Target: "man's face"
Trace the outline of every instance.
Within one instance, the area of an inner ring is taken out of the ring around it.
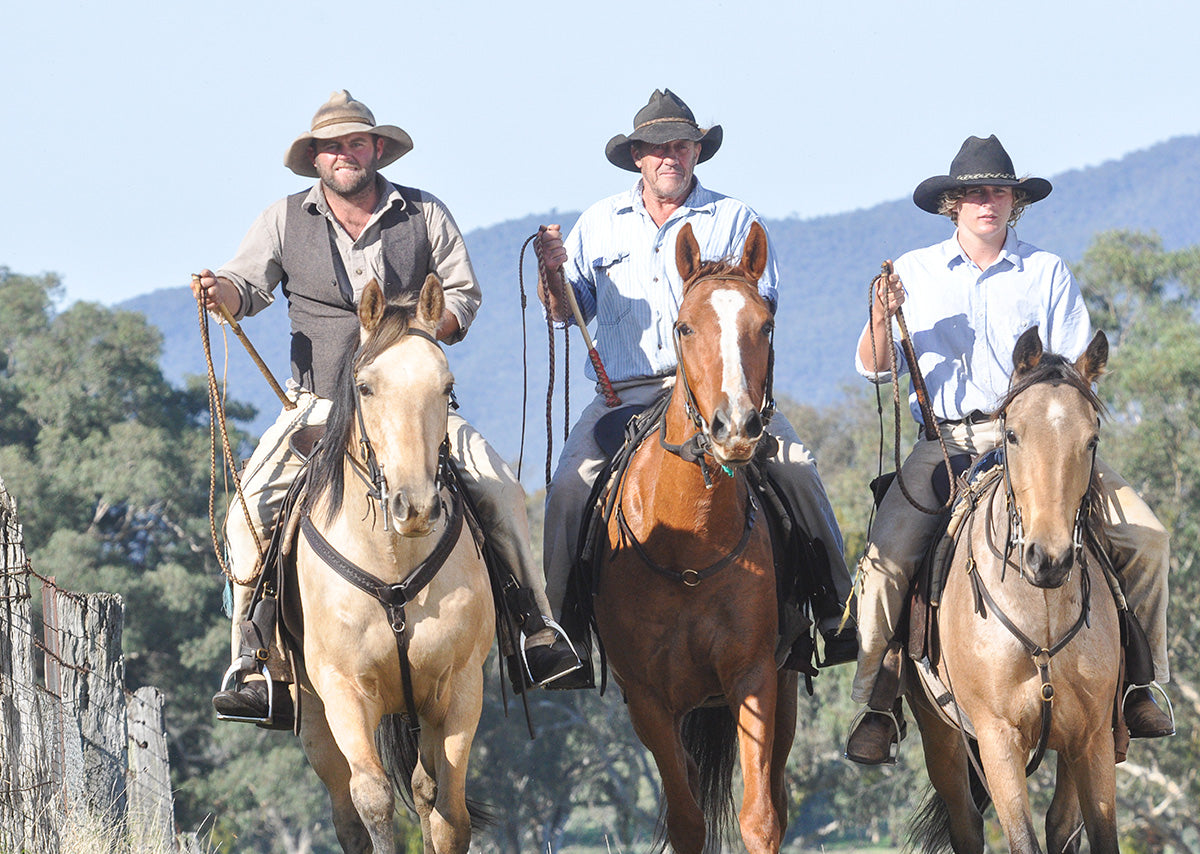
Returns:
[[[1006,233],[1008,219],[1013,209],[1014,197],[1011,187],[984,186],[969,188],[957,206],[957,223],[959,228],[965,229],[974,236],[983,240],[994,239]]]
[[[347,197],[361,193],[373,184],[377,170],[378,160],[382,153],[384,143],[382,139],[371,134],[361,132],[323,140],[315,140],[313,144],[313,163],[323,185],[336,194]]]
[[[673,140],[665,143],[653,144],[638,142],[632,143],[631,151],[635,164],[642,174],[644,190],[662,201],[683,203],[691,189],[693,173],[701,151],[701,143],[687,140]]]

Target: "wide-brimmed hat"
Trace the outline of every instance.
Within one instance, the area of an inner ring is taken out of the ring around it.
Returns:
[[[939,213],[940,197],[947,190],[969,187],[988,186],[1012,187],[1026,192],[1026,203],[1039,201],[1049,195],[1052,189],[1051,183],[1043,178],[1029,177],[1018,180],[1010,157],[994,134],[985,139],[973,136],[967,138],[950,165],[949,174],[931,177],[920,183],[913,194],[913,200],[918,207],[930,213]]]
[[[285,154],[284,163],[294,173],[307,177],[319,177],[309,152],[309,144],[316,139],[329,139],[354,133],[365,132],[385,139],[384,151],[378,162],[380,168],[393,162],[414,148],[411,138],[402,128],[391,125],[377,125],[373,115],[366,105],[354,99],[346,89],[331,94],[329,100],[319,108],[313,117],[310,131],[299,136],[290,146]]]
[[[703,162],[711,158],[720,147],[724,132],[719,124],[704,130],[698,126],[692,112],[682,100],[668,89],[654,91],[646,105],[638,111],[634,118],[634,130],[630,135],[618,134],[607,143],[605,151],[607,159],[615,165],[628,171],[638,172],[630,147],[631,142],[645,142],[651,144],[659,144],[677,140],[685,140],[701,142],[701,150],[698,162]]]

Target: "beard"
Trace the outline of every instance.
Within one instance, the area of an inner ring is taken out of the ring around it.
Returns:
[[[377,169],[378,158],[373,156],[371,162],[364,167],[347,170],[336,165],[327,168],[317,167],[319,176],[323,186],[332,192],[344,198],[352,198],[362,194],[374,185]]]

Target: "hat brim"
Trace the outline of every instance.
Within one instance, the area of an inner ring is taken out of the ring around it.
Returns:
[[[943,193],[949,190],[972,187],[987,186],[1011,187],[1026,192],[1026,203],[1030,204],[1046,198],[1052,190],[1052,185],[1048,180],[1035,177],[1020,179],[991,178],[974,180],[959,180],[947,175],[930,177],[919,184],[913,194],[913,202],[924,211],[935,214],[939,214],[940,198]]]
[[[672,122],[668,121],[646,126],[629,135],[619,134],[608,142],[605,149],[606,158],[613,164],[626,171],[639,172],[631,151],[630,142],[644,142],[650,144],[661,144],[677,140],[700,142],[702,148],[697,162],[705,162],[717,152],[723,140],[723,130],[719,124],[703,130],[685,122]]]
[[[356,133],[370,133],[385,140],[384,150],[377,163],[377,168],[382,168],[412,150],[413,144],[411,137],[401,128],[390,125],[380,125],[374,126],[361,122],[350,121],[326,126],[316,131],[302,134],[289,146],[284,159],[284,165],[293,172],[304,177],[317,178],[318,174],[313,164],[309,149],[311,142],[317,139],[329,139]]]

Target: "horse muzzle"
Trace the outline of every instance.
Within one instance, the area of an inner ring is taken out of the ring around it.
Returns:
[[[432,533],[442,512],[442,505],[439,494],[435,491],[418,499],[409,491],[401,489],[388,496],[387,505],[393,528],[399,535],[407,537],[424,537]]]
[[[1071,546],[1058,550],[1053,554],[1039,542],[1032,542],[1024,548],[1023,568],[1029,581],[1033,586],[1043,589],[1057,589],[1067,581],[1075,564],[1075,549]]]
[[[759,440],[764,435],[765,425],[761,414],[758,410],[750,408],[734,408],[726,404],[717,408],[712,415],[709,432],[715,459],[723,465],[737,466],[747,464],[753,456]]]

